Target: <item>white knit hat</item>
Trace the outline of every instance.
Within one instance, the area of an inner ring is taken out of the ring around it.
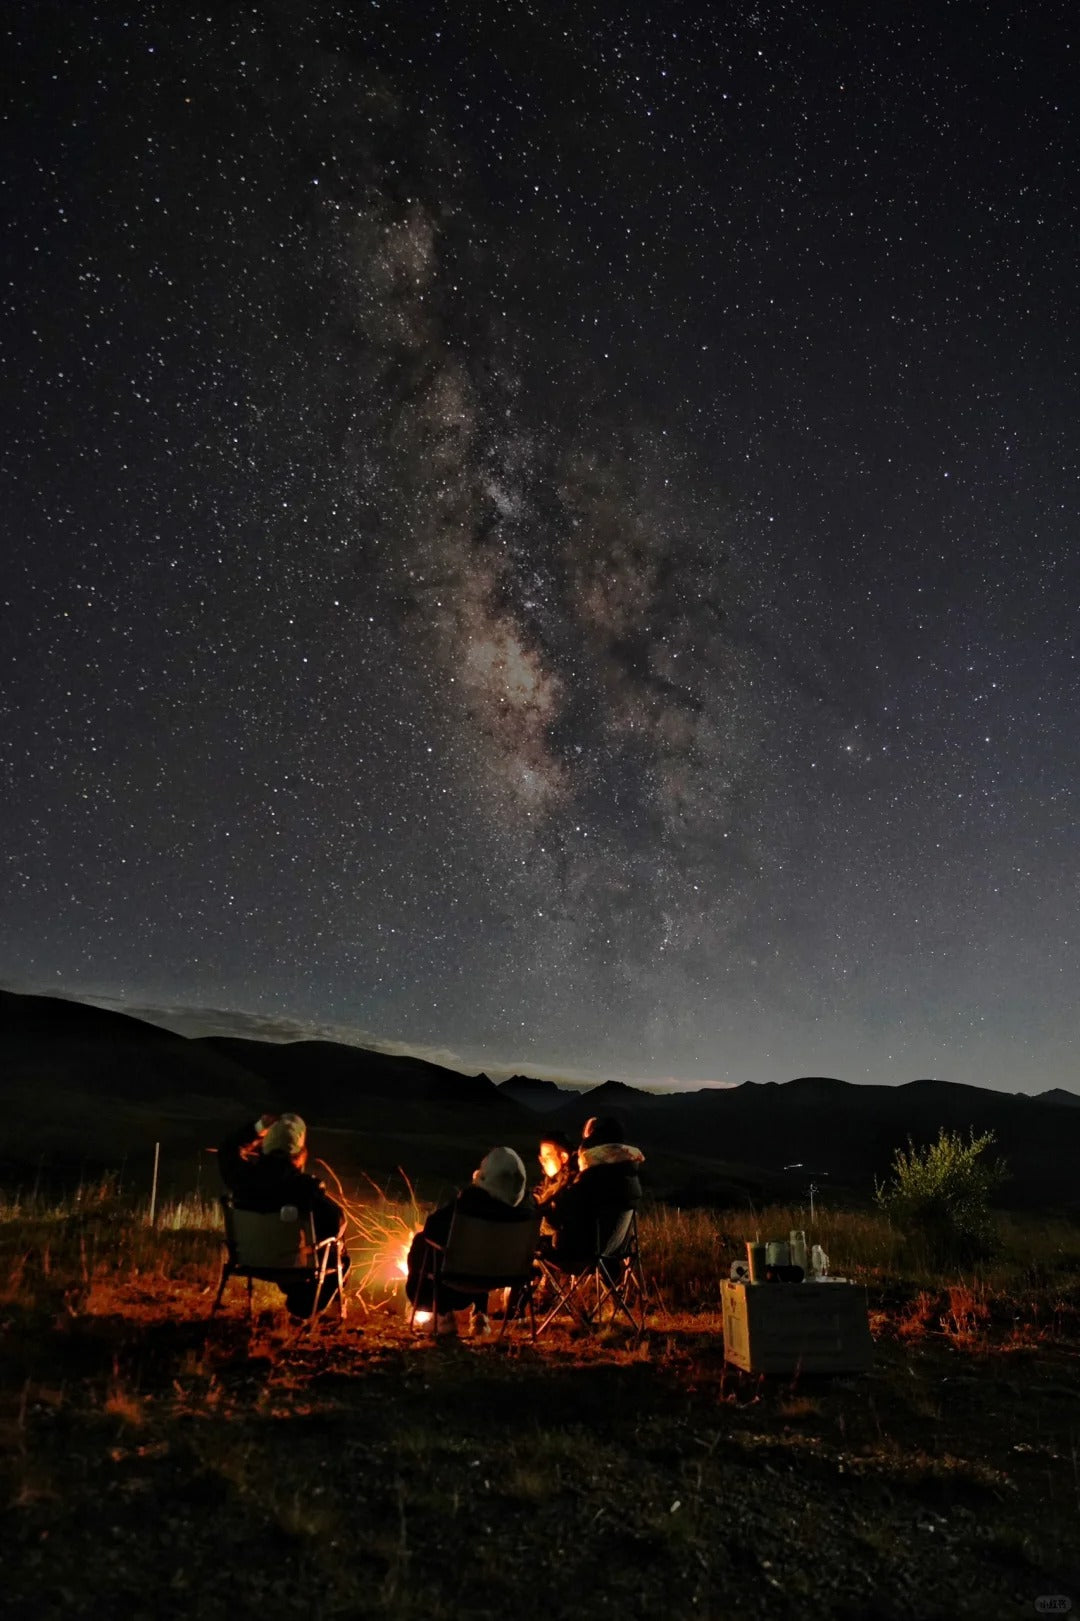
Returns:
[[[473,1175],[473,1183],[483,1189],[493,1197],[510,1206],[516,1206],[522,1202],[526,1186],[526,1170],[520,1157],[512,1148],[501,1146],[492,1149],[485,1157]]]
[[[269,1128],[261,1140],[261,1151],[265,1155],[280,1151],[294,1158],[304,1148],[306,1139],[306,1126],[304,1121],[297,1113],[284,1113]]]

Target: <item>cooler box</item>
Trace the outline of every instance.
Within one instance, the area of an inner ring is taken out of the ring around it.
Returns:
[[[753,1284],[726,1280],[721,1283],[725,1358],[750,1373],[856,1373],[868,1370],[873,1358],[865,1288],[846,1281]]]

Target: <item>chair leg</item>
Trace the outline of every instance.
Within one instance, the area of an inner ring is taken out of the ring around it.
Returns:
[[[313,1328],[318,1316],[323,1289],[328,1269],[330,1248],[328,1243],[322,1250],[311,1312],[307,1324],[309,1331]]]
[[[640,1340],[646,1329],[645,1301],[643,1279],[639,1262],[635,1256],[627,1255],[622,1260],[621,1277],[617,1278],[603,1262],[602,1269],[605,1285],[601,1305],[610,1300],[612,1309],[612,1322],[616,1321],[621,1311]],[[631,1284],[636,1291],[637,1316],[631,1308],[630,1300]]]
[[[415,1331],[415,1320],[417,1312],[417,1299],[420,1293],[424,1275],[425,1265],[422,1257],[413,1300],[410,1303],[409,1324],[410,1332]]]
[[[615,1272],[606,1262],[602,1261],[597,1275],[602,1281],[602,1304],[611,1303],[612,1322],[616,1319],[620,1308],[625,1309],[625,1296],[629,1278],[628,1261],[624,1258],[619,1263],[621,1276],[617,1276]]]
[[[532,1298],[534,1279],[530,1278],[519,1285],[505,1287],[501,1329],[498,1336],[498,1342],[502,1341],[508,1330],[509,1324],[523,1314],[523,1308],[527,1308],[531,1326],[531,1338],[535,1340],[536,1334],[535,1315]]]
[[[511,1318],[515,1321],[527,1315],[530,1328],[530,1340],[535,1341],[537,1335],[536,1316],[533,1296],[536,1282],[535,1277],[531,1276],[520,1285],[509,1290],[504,1325],[505,1333],[506,1322]]]
[[[598,1268],[597,1277],[600,1291],[597,1310],[598,1314],[604,1305],[610,1302],[612,1324],[616,1321],[621,1310],[628,1317],[632,1325],[636,1330],[638,1325],[630,1313],[625,1298],[627,1279],[626,1259],[621,1263],[622,1277],[618,1278],[608,1265],[602,1260]]]
[[[563,1305],[562,1296],[556,1299],[554,1304],[547,1309],[539,1324],[539,1333],[543,1333],[556,1316]]]
[[[226,1285],[231,1274],[231,1269],[227,1258],[223,1263],[218,1290],[210,1312],[211,1317],[215,1315],[221,1305]]]
[[[432,1307],[431,1312],[431,1329],[433,1340],[437,1339],[439,1334],[440,1304],[440,1295],[439,1288],[441,1280],[441,1270],[439,1264],[440,1257],[432,1250],[431,1263]],[[455,1319],[454,1333],[457,1332]]]
[[[435,1286],[435,1255],[430,1246],[426,1246],[421,1256],[421,1262],[415,1292],[415,1297],[411,1304],[409,1323],[410,1330],[414,1330],[418,1307],[418,1301],[423,1295],[425,1282],[430,1278],[432,1285],[432,1310],[431,1315],[433,1336],[437,1336],[437,1292]]]
[[[630,1283],[634,1281],[632,1274],[628,1267],[625,1272],[621,1284],[612,1289],[613,1321],[619,1310],[623,1313],[636,1333],[640,1336],[644,1329],[644,1322],[639,1322],[631,1308],[627,1297]]]
[[[440,1302],[440,1289],[442,1269],[443,1250],[431,1249],[431,1269],[430,1273],[432,1288],[432,1299],[431,1322],[433,1339],[437,1339],[439,1334]],[[456,1333],[456,1319],[453,1333]]]
[[[339,1313],[339,1321],[345,1322],[347,1314],[347,1304],[344,1289],[344,1276],[342,1264],[340,1240],[335,1242],[335,1250]]]
[[[554,1302],[541,1319],[537,1332],[541,1335],[559,1312],[565,1309],[578,1325],[587,1330],[591,1325],[584,1307],[577,1301],[576,1296],[584,1275],[567,1275],[565,1283],[561,1282],[551,1269],[544,1265],[544,1275],[552,1286],[556,1297]]]
[[[581,1308],[584,1325],[591,1330],[595,1323],[599,1321],[599,1316],[604,1300],[601,1287],[601,1275],[600,1266],[598,1263],[592,1270],[590,1275],[593,1286],[593,1306]]]
[[[626,1255],[624,1266],[624,1292],[628,1294],[630,1284],[636,1291],[636,1301],[637,1315],[633,1322],[640,1338],[645,1334],[647,1323],[647,1311],[646,1288],[635,1227],[632,1244]]]
[[[639,1332],[643,1335],[646,1329],[646,1318],[647,1306],[645,1281],[639,1253],[635,1251],[632,1261],[632,1273],[638,1293],[638,1301],[640,1313],[640,1325]]]

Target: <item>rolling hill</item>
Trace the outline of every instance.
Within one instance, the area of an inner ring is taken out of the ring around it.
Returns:
[[[324,1041],[269,1042],[245,1037],[183,1037],[126,1015],[63,999],[0,992],[0,1100],[7,1128],[0,1154],[0,1174],[10,1185],[47,1166],[65,1175],[135,1160],[144,1168],[158,1141],[173,1185],[181,1191],[203,1174],[203,1155],[235,1120],[269,1109],[297,1108],[312,1125],[313,1152],[327,1155],[344,1174],[384,1178],[401,1166],[428,1188],[466,1177],[480,1154],[495,1141],[509,1142],[532,1164],[541,1123],[556,1125],[574,1137],[590,1114],[616,1113],[647,1153],[652,1190],[684,1204],[798,1195],[809,1179],[865,1196],[886,1172],[896,1146],[933,1139],[940,1127],[993,1132],[1012,1174],[1004,1202],[1080,1209],[1080,1099],[1059,1089],[1033,1098],[925,1079],[894,1087],[854,1085],[826,1076],[659,1095],[610,1081],[582,1094],[521,1075],[498,1087],[485,1075],[467,1076],[426,1061]]]

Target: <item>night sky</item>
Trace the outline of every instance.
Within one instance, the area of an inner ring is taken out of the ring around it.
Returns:
[[[230,1009],[269,1031],[315,1027],[452,1055],[465,1066],[657,1081],[940,1078],[1019,1091],[1077,1085],[1080,492],[1077,77],[1073,5],[558,4],[39,3],[7,7],[3,273],[0,978],[9,987],[105,998],[125,1007]]]

